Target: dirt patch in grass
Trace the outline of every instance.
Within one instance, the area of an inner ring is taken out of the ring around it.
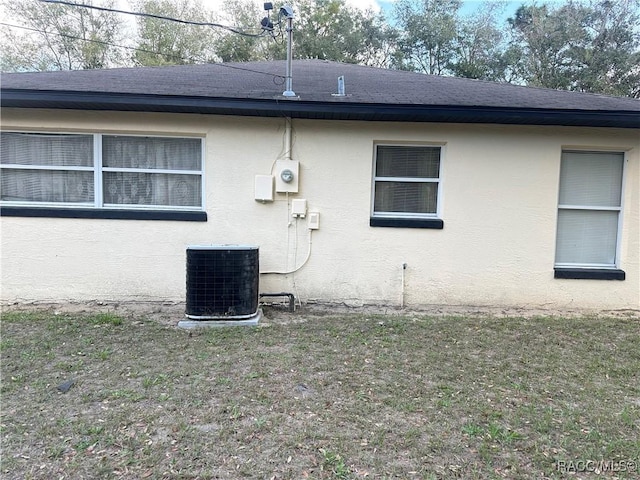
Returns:
[[[182,313],[170,304],[164,310],[143,315],[130,312],[12,312],[3,314],[1,343],[2,371],[2,477],[8,479],[93,478],[294,479],[417,478],[424,479],[563,478],[573,470],[582,470],[574,478],[637,478],[640,453],[640,318],[625,313],[612,317],[546,317],[430,316],[422,313],[375,315],[370,312],[326,314],[317,311],[291,315],[269,310],[259,327],[180,330],[175,327]],[[57,388],[71,380],[67,393]]]

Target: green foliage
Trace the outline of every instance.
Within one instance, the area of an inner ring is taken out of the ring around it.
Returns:
[[[216,55],[224,62],[242,62],[269,59],[267,37],[260,38],[253,36],[239,35],[229,31],[222,31],[217,37],[214,48]],[[254,3],[241,0],[232,0],[225,2],[224,9],[228,23],[243,32],[254,34],[258,33],[259,22],[265,12],[260,10],[258,6]]]
[[[492,3],[472,17],[463,17],[458,20],[457,33],[453,43],[454,52],[447,63],[447,68],[454,76],[496,81],[508,81],[510,77],[510,55],[506,42],[505,34],[499,26],[499,18],[503,11],[503,7],[499,4]]]
[[[588,2],[567,0],[563,3],[530,3],[522,5],[506,25],[499,24],[503,6],[486,2],[474,17],[465,17],[460,12],[461,2],[457,0],[401,0],[396,4],[395,15],[399,33],[399,47],[395,54],[395,67],[428,73],[517,83],[550,88],[636,97],[640,97],[640,0],[592,0]]]
[[[121,19],[108,12],[85,8],[78,8],[65,5],[43,3],[31,0],[4,0],[2,4],[8,16],[16,18],[18,22],[27,28],[20,31],[5,28],[2,33],[3,39],[3,50],[0,62],[3,71],[42,70],[63,70],[105,68],[116,65],[120,60],[119,51],[111,45],[120,41],[122,26]],[[98,4],[111,9],[115,6],[115,0],[105,0]],[[99,3],[88,0],[85,4],[92,5]]]
[[[211,27],[183,24],[158,18],[144,17],[137,17],[138,43],[133,58],[134,64],[141,66],[153,66],[183,64],[200,63],[211,61],[215,57],[210,47],[216,39]],[[161,16],[197,22],[212,22],[205,14],[205,10],[200,1],[184,0],[140,0],[134,3],[136,11]]]
[[[95,325],[104,325],[119,326],[123,324],[123,318],[113,313],[99,313],[89,317],[90,322]]]
[[[596,0],[586,3],[570,0],[556,7],[545,5],[523,5],[509,21],[514,36],[513,45],[519,52],[519,58],[515,64],[523,80],[528,84],[551,88],[640,97],[640,30],[638,26],[640,19],[640,0]]]
[[[344,0],[302,0],[292,3],[298,16],[295,20],[295,58],[310,59],[324,59],[344,62],[348,63],[375,64],[385,63],[384,53],[385,49],[385,44],[391,40],[391,29],[386,25],[382,16],[377,15],[371,11],[364,11],[348,6]]]
[[[295,12],[294,25],[294,48],[293,55],[295,59],[322,59],[384,67],[390,65],[391,52],[394,50],[395,32],[386,22],[384,17],[371,11],[364,11],[347,5],[346,0],[296,0],[286,3],[291,5]],[[286,41],[285,20],[278,17],[279,9],[284,3],[275,5],[270,17],[274,25],[273,35],[266,34],[260,38],[243,36],[225,31],[216,42],[215,54],[224,61],[245,61],[286,59]],[[234,0],[226,4],[225,10],[230,24],[245,32],[255,33],[259,24],[259,19],[266,15],[255,4],[241,0]]]
[[[462,427],[462,432],[466,435],[470,436],[471,437],[477,437],[482,435],[484,431],[482,427],[476,424],[469,422]]]
[[[441,75],[447,72],[447,64],[455,53],[454,44],[457,36],[458,12],[462,4],[462,0],[400,0],[396,5],[395,10],[396,20],[400,26],[399,55],[395,58],[398,68],[420,71],[431,74]]]
[[[351,477],[351,471],[346,465],[343,458],[338,454],[325,449],[319,449],[323,457],[323,461],[322,468],[327,470],[332,473],[333,478],[341,480],[346,480]]]

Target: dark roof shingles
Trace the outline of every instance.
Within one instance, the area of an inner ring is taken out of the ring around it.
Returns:
[[[293,63],[293,89],[303,102],[464,107],[577,110],[588,111],[640,111],[640,100],[618,97],[535,88],[452,77],[444,77],[318,60],[300,60]],[[226,64],[214,64],[96,70],[2,74],[2,89],[92,92],[99,93],[161,95],[166,96],[264,100],[283,99],[285,61]],[[337,89],[337,77],[344,75],[347,96],[341,97],[331,96]]]

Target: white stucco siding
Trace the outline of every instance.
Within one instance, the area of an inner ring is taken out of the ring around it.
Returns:
[[[184,252],[176,249],[175,244],[186,245],[190,236],[179,231],[179,222],[149,222],[144,228],[140,228],[135,221],[110,221],[109,230],[105,231],[104,220],[82,219],[2,218],[2,300],[96,300],[174,299],[176,286],[184,282]]]
[[[418,124],[293,120],[293,159],[300,161],[300,191],[288,198],[307,198],[309,210],[320,212],[320,229],[313,232],[310,260],[294,275],[262,275],[261,292],[292,291],[304,300],[399,305],[402,299],[402,263],[406,263],[404,300],[409,307],[436,304],[504,306],[544,306],[558,308],[640,308],[640,143],[638,131],[588,128]],[[258,244],[262,270],[289,270],[302,263],[307,255],[309,233],[306,220],[292,220],[288,214],[286,194],[277,194],[273,204],[254,201],[254,175],[271,173],[272,164],[284,154],[284,120],[194,115],[18,110],[4,109],[2,129],[199,136],[205,139],[206,156],[205,175],[207,222],[2,217],[2,300],[184,300],[185,291],[185,249],[189,244]],[[553,279],[560,157],[563,148],[621,150],[627,154],[620,268],[626,272],[626,281]],[[442,144],[440,212],[445,227],[441,230],[370,227],[373,155],[375,142]]]

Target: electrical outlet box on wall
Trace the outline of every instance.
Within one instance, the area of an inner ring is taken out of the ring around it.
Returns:
[[[274,199],[274,177],[271,175],[255,175],[255,189],[254,191],[255,195],[254,197],[256,201],[265,202],[272,202]]]
[[[294,199],[291,203],[291,212],[293,217],[305,218],[307,211],[307,199]]]
[[[276,192],[283,193],[289,192],[290,193],[298,193],[299,183],[299,162],[292,160],[281,160],[276,162],[275,169]]]
[[[315,230],[319,229],[319,226],[320,216],[319,212],[314,212],[312,211],[308,213],[308,228],[311,230]]]

